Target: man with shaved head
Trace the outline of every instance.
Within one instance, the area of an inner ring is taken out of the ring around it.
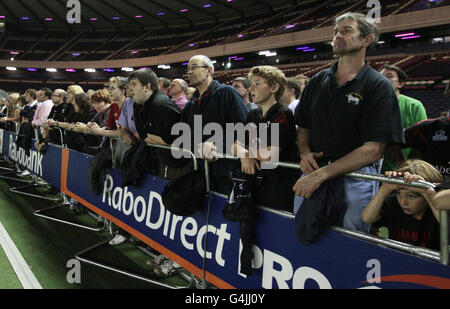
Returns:
[[[183,110],[188,100],[187,100],[186,96],[188,88],[188,86],[187,82],[181,79],[174,79],[170,85],[168,89],[168,94],[179,108]]]
[[[65,114],[67,106],[67,92],[62,89],[56,89],[53,93],[51,99],[54,104],[49,114],[47,122],[52,121],[52,120],[61,122],[65,121]],[[50,128],[47,128],[48,132],[48,140],[52,143],[60,145],[61,143],[61,136],[59,130],[48,127]]]

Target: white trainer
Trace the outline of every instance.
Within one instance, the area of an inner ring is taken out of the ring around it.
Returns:
[[[21,172],[20,175],[21,176],[27,176],[31,174],[28,170],[25,170]]]
[[[108,242],[110,245],[114,246],[119,245],[127,241],[128,238],[119,234],[117,234],[113,239]]]

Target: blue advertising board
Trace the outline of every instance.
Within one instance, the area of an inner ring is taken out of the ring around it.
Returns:
[[[247,276],[240,273],[240,253],[242,246],[239,236],[239,223],[224,220],[221,210],[225,207],[226,199],[218,194],[205,198],[203,208],[191,217],[182,217],[174,215],[164,208],[161,199],[161,194],[167,181],[150,175],[137,187],[122,187],[120,171],[113,169],[105,180],[102,194],[96,195],[90,192],[86,180],[90,156],[67,149],[67,193],[114,222],[135,236],[174,260],[199,277],[202,277],[203,257],[206,257],[206,280],[221,288],[363,288],[368,287],[391,288],[450,288],[450,268],[435,262],[383,247],[332,231],[327,232],[312,245],[302,245],[297,241],[294,231],[294,219],[292,215],[281,215],[264,208],[258,208],[256,212],[255,236],[253,243],[253,275]],[[206,250],[203,242],[207,234]]]
[[[148,174],[139,186],[123,187],[120,170],[111,169],[104,182],[102,192],[99,196],[90,191],[87,180],[91,156],[71,150],[51,145],[42,160],[42,176],[45,180],[55,182],[59,175],[60,190],[170,258],[201,279],[204,275],[207,281],[220,288],[261,289],[339,288],[450,288],[450,267],[419,257],[377,245],[331,230],[325,233],[312,245],[302,245],[297,241],[294,230],[294,217],[290,214],[281,214],[265,208],[257,208],[253,244],[253,274],[246,276],[240,273],[240,252],[242,248],[238,223],[225,220],[221,214],[227,200],[222,196],[213,194],[205,196],[202,208],[192,216],[184,217],[174,215],[164,208],[161,194],[168,181]],[[10,151],[10,133],[3,132],[2,154],[14,153]]]
[[[61,147],[49,144],[47,149],[45,155],[38,152],[34,145],[35,140],[32,140],[30,150],[30,154],[27,156],[23,148],[18,147],[15,143],[18,134],[3,130],[0,134],[2,138],[1,145],[2,153],[7,156],[10,160],[19,164],[22,168],[26,168],[33,174],[44,179],[55,189],[60,190],[61,174]]]

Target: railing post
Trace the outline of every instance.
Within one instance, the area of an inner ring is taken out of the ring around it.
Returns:
[[[440,211],[440,260],[442,264],[447,265],[449,264],[449,249],[448,234],[449,236],[448,229],[448,212],[446,211]]]

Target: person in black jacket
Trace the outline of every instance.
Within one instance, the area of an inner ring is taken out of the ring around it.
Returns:
[[[78,132],[85,133],[84,137],[86,141],[86,146],[84,150],[86,153],[94,155],[98,153],[103,146],[107,139],[97,132],[91,131],[92,127],[99,128],[103,132],[109,118],[112,117],[110,111],[112,106],[110,96],[108,90],[101,89],[96,91],[91,97],[91,103],[97,113],[91,118],[90,118],[88,123],[81,122],[77,122],[73,128]]]
[[[251,83],[251,90],[254,101],[260,108],[251,110],[244,124],[255,124],[255,135],[253,139],[257,144],[251,141],[249,136],[243,140],[237,139],[233,147],[233,154],[240,157],[241,171],[248,175],[254,175],[259,170],[262,177],[262,185],[256,189],[254,201],[258,204],[291,212],[293,211],[294,193],[291,189],[299,176],[298,171],[281,167],[264,169],[260,162],[272,161],[274,164],[278,161],[287,162],[296,162],[297,155],[296,142],[296,131],[293,114],[289,107],[282,105],[279,101],[285,89],[287,82],[285,75],[278,68],[270,66],[257,66],[250,70],[249,76]],[[276,134],[271,138],[273,129]],[[266,135],[261,131],[266,129]]]
[[[47,125],[52,121],[64,121],[64,117],[67,106],[67,92],[62,89],[56,89],[52,96],[52,101],[54,105],[48,117]],[[61,145],[62,143],[60,131],[47,127],[48,141],[54,144]]]
[[[33,111],[32,111],[28,109],[27,110],[23,110],[20,115],[20,120],[21,124],[16,142],[16,145],[21,148],[24,149],[26,155],[29,156],[30,154],[30,150],[32,138],[34,137],[34,130],[31,124],[34,115]]]
[[[66,129],[65,136],[65,144],[67,144],[68,148],[82,152],[83,152],[86,145],[86,142],[83,134],[78,132],[71,131],[77,122],[87,123],[92,117],[89,113],[90,111],[90,100],[89,96],[85,93],[80,93],[75,96],[73,104],[73,112],[69,113],[67,117],[65,122],[56,122],[56,126],[61,128]]]
[[[229,151],[234,142],[234,136],[224,136],[222,145],[215,145],[209,140],[213,134],[203,134],[203,130],[208,124],[215,123],[221,126],[223,132],[226,132],[226,128],[227,124],[235,124],[244,122],[248,114],[248,110],[241,96],[236,89],[228,85],[224,85],[213,79],[214,71],[214,67],[211,61],[207,56],[201,55],[196,55],[190,59],[186,70],[190,85],[197,89],[193,96],[188,102],[182,112],[181,122],[187,124],[191,131],[191,149],[194,153],[198,152],[202,158],[206,158],[211,162],[210,169],[212,190],[224,194],[229,194],[231,187],[230,171],[234,169],[236,163],[229,160],[221,160],[214,162],[217,159],[209,155],[215,151],[224,153]],[[195,119],[201,115],[201,128],[195,128],[196,123]],[[202,131],[202,135],[200,139],[194,134],[198,131]],[[200,140],[200,144],[195,144],[198,139]]]
[[[62,145],[61,133],[57,130],[50,127],[48,123],[52,123],[55,120],[60,121],[64,121],[64,112],[67,106],[67,102],[66,101],[67,97],[67,93],[62,89],[56,89],[52,95],[52,101],[54,105],[51,110],[47,118],[47,127],[44,128],[41,140],[35,142],[35,145],[39,152],[45,152],[48,142],[58,145]]]
[[[179,107],[165,95],[159,91],[158,78],[153,71],[146,69],[141,69],[130,74],[129,79],[130,89],[134,103],[134,110],[136,129],[141,139],[150,144],[170,146],[176,137],[171,135],[172,126],[176,124],[180,119],[181,111]],[[190,165],[186,164],[186,161],[173,158],[170,150],[165,150],[153,148],[150,150],[152,159],[152,166],[156,175],[170,179],[176,178],[190,171]]]
[[[76,94],[84,93],[83,89],[78,85],[71,85],[67,88],[66,97],[66,103],[67,103],[57,116],[52,114],[52,111],[47,121],[47,125],[50,127],[59,127],[64,129],[69,127],[70,119],[74,118],[73,113],[75,113],[74,108],[74,103]],[[55,129],[56,133],[59,130]],[[60,136],[59,138],[58,140],[60,140]],[[64,134],[65,136],[65,131]],[[56,141],[56,136],[55,139]]]

